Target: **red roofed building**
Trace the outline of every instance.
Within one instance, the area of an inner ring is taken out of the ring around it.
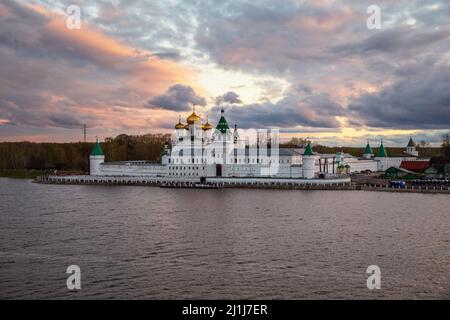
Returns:
[[[409,161],[405,160],[401,162],[400,168],[401,168],[415,172],[423,173],[426,169],[430,167],[430,161],[428,160],[423,160]]]

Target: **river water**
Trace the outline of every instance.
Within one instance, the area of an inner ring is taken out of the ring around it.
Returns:
[[[57,185],[34,184],[30,181],[0,178],[0,299],[113,299],[294,299],[391,298],[410,299],[423,298],[450,299],[450,196],[441,194],[405,194],[381,192],[223,189],[219,190],[163,189],[154,187]],[[78,265],[81,270],[81,289],[70,291],[66,285],[68,265]],[[375,264],[381,268],[381,290],[368,290],[366,268]]]

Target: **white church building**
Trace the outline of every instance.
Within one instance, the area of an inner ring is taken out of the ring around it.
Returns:
[[[388,157],[382,141],[375,156],[368,142],[361,158],[340,152],[333,154],[319,154],[313,153],[311,143],[301,149],[291,149],[279,148],[278,130],[239,130],[236,125],[231,130],[222,108],[220,119],[215,127],[209,123],[208,118],[203,123],[201,118],[195,111],[195,106],[192,113],[187,118],[185,124],[179,119],[171,139],[171,148],[166,146],[163,153],[161,163],[157,164],[146,161],[131,161],[105,162],[105,157],[98,141],[93,147],[90,157],[90,175],[103,176],[167,177],[171,179],[198,179],[210,177],[260,178],[323,179],[336,177],[343,174],[366,171],[384,171],[391,167],[400,167],[402,161],[413,161],[419,158],[413,139],[409,140],[404,156],[398,157]]]
[[[236,128],[230,129],[222,109],[220,118],[216,127],[210,124],[208,119],[203,124],[201,118],[194,110],[186,120],[186,124],[182,123],[180,119],[176,126],[171,141],[171,149],[166,147],[162,156],[161,164],[154,164],[144,161],[106,162],[98,140],[90,154],[90,174],[100,176],[165,176],[173,178],[230,177],[269,177],[313,179],[316,175],[316,162],[317,156],[313,154],[311,144],[307,145],[305,149],[290,149],[278,148],[278,131],[263,130],[246,132]]]

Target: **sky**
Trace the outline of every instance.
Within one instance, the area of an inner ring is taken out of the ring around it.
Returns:
[[[387,146],[405,146],[410,136],[417,142],[425,141],[435,146],[439,145],[443,134],[450,132],[450,0],[278,0],[209,0],[88,1],[78,0],[19,1],[3,0],[0,4],[0,141],[79,141],[83,139],[83,124],[87,124],[89,141],[122,134],[170,133],[181,115],[183,121],[191,112],[193,104],[200,115],[215,125],[223,107],[230,126],[236,124],[241,128],[280,128],[283,138],[296,137],[308,138],[317,143],[334,146],[364,146],[368,139],[375,147],[382,138]],[[371,4],[380,7],[380,29],[367,28],[368,8]],[[68,28],[67,23],[73,12],[66,11],[71,4],[79,7],[81,15],[80,28]]]

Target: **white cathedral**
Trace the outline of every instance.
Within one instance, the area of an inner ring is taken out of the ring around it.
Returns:
[[[342,174],[365,171],[384,171],[392,166],[399,167],[403,160],[414,161],[419,158],[414,143],[411,138],[404,155],[400,157],[388,157],[382,141],[376,155],[372,154],[372,150],[368,142],[361,158],[339,152],[335,154],[314,154],[310,143],[304,148],[292,149],[278,148],[278,130],[239,130],[235,124],[234,130],[230,129],[222,109],[220,118],[215,128],[209,123],[208,118],[203,123],[201,118],[195,111],[195,105],[192,112],[186,119],[186,124],[182,123],[181,117],[176,125],[171,141],[171,148],[165,147],[161,163],[157,164],[146,161],[131,161],[105,162],[105,158],[98,140],[90,154],[90,175],[97,176],[108,176],[163,177],[181,180],[194,180],[210,177],[263,178],[320,179],[335,178]]]
[[[207,120],[202,124],[200,116],[193,112],[186,120],[186,126],[180,121],[175,127],[175,133],[172,139],[172,150],[167,150],[161,162],[168,167],[168,175],[174,177],[263,177],[314,178],[314,165],[315,159],[309,144],[303,153],[292,150],[278,148],[277,132],[261,130],[240,133],[236,126],[231,130],[224,115],[225,110],[221,109],[221,116],[215,129]]]

